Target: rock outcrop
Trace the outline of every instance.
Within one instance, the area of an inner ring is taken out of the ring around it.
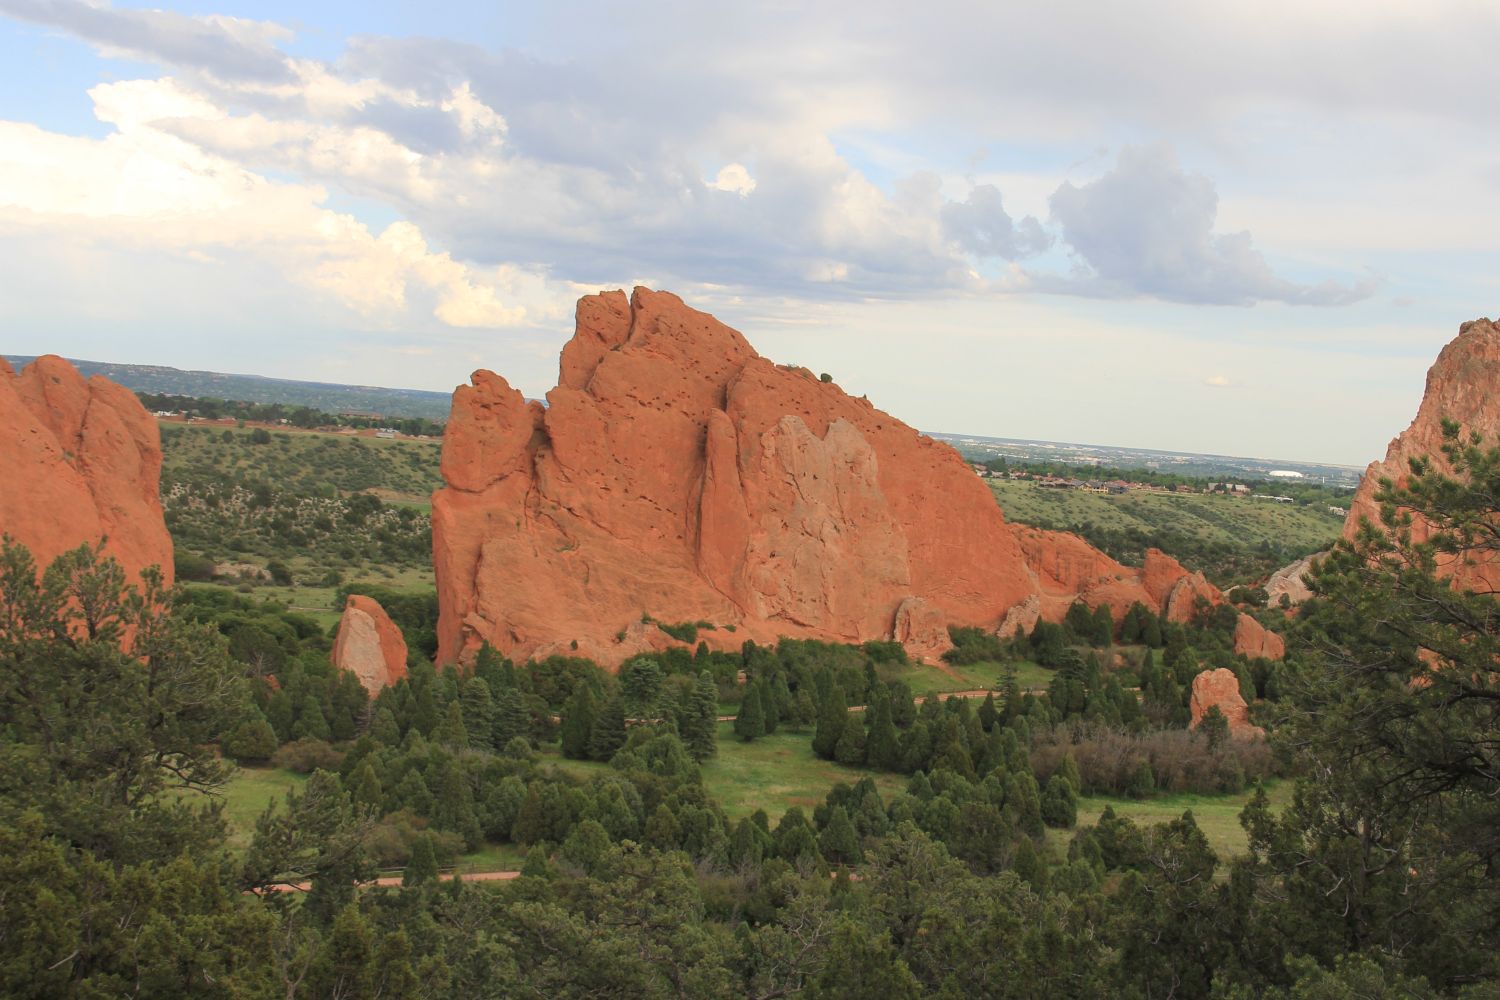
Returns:
[[[164,522],[159,493],[161,450],[157,424],[131,392],[99,375],[86,380],[66,360],[44,355],[17,374],[0,358],[0,532],[27,546],[40,568],[78,545],[103,541],[105,553],[118,561],[133,582],[147,566],[158,566],[169,585],[173,575],[173,547]]]
[[[710,645],[793,636],[855,642],[895,636],[921,657],[945,647],[947,624],[1029,629],[1038,616],[1059,620],[1073,600],[1110,604],[1119,616],[1137,599],[1158,610],[1189,573],[1158,552],[1140,569],[1125,568],[1071,534],[1018,528],[1006,522],[989,490],[957,453],[805,369],[777,365],[759,356],[740,334],[668,293],[639,289],[584,297],[578,304],[575,334],[562,351],[559,381],[543,403],[529,402],[500,376],[483,370],[456,391],[441,458],[445,484],[433,497],[434,562],[440,599],[439,662],[464,659],[486,641],[516,659],[562,652],[612,664],[673,639],[639,622],[710,622],[721,628],[699,633]]]
[[[1191,726],[1196,728],[1211,707],[1217,707],[1228,723],[1231,735],[1237,738],[1256,738],[1264,735],[1264,730],[1250,722],[1248,706],[1241,694],[1235,673],[1227,668],[1202,671],[1193,680],[1190,700]]]
[[[1374,498],[1383,477],[1402,485],[1408,479],[1410,459],[1430,456],[1436,469],[1447,474],[1453,470],[1442,453],[1442,420],[1457,421],[1464,433],[1479,432],[1490,446],[1500,443],[1500,326],[1486,318],[1463,323],[1457,337],[1443,348],[1427,375],[1423,398],[1412,424],[1389,444],[1385,459],[1371,463],[1361,481],[1344,525],[1345,538],[1353,538],[1363,518],[1379,524],[1379,508]],[[1439,558],[1439,570],[1450,575],[1457,586],[1494,591],[1500,584],[1500,552],[1472,552]],[[1430,534],[1430,527],[1418,518],[1412,529],[1414,539],[1421,542]]]
[[[354,674],[372,697],[385,687],[399,681],[407,675],[408,649],[400,629],[391,620],[378,602],[364,595],[349,595],[341,618],[331,656],[336,667]]]
[[[1313,595],[1303,578],[1327,552],[1319,552],[1296,561],[1276,571],[1267,581],[1264,588],[1268,596],[1268,607],[1281,607],[1283,596],[1288,606],[1296,606],[1309,599]]]
[[[1257,620],[1249,615],[1242,613],[1237,617],[1234,635],[1234,652],[1250,658],[1260,658],[1279,660],[1285,656],[1285,642],[1281,636],[1264,628]]]

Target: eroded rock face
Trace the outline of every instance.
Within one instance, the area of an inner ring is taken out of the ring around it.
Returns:
[[[1237,616],[1234,638],[1234,652],[1252,658],[1261,658],[1279,660],[1285,656],[1285,643],[1281,636],[1264,628],[1257,620],[1249,615],[1242,613]]]
[[[407,646],[399,627],[394,624],[378,602],[362,595],[350,595],[340,621],[331,657],[335,666],[354,674],[372,697],[385,687],[399,681],[407,675]]]
[[[1500,326],[1486,318],[1463,323],[1458,336],[1443,348],[1427,375],[1423,399],[1411,426],[1391,442],[1384,460],[1373,462],[1365,472],[1346,519],[1343,535],[1353,538],[1363,518],[1379,524],[1379,509],[1374,499],[1381,478],[1386,477],[1401,485],[1408,479],[1410,459],[1430,456],[1439,472],[1453,472],[1442,453],[1442,420],[1457,421],[1465,433],[1477,431],[1485,437],[1487,446],[1500,443]],[[1439,568],[1462,587],[1492,590],[1500,586],[1500,553],[1473,552],[1439,558]],[[1430,536],[1430,526],[1419,518],[1412,528],[1413,539],[1420,542]]]
[[[1278,570],[1267,580],[1265,587],[1268,597],[1268,607],[1280,607],[1283,596],[1287,599],[1286,603],[1290,606],[1296,606],[1309,599],[1313,595],[1303,578],[1327,552],[1320,552],[1296,561]]]
[[[1231,735],[1237,738],[1257,738],[1264,735],[1263,729],[1250,723],[1249,709],[1240,692],[1238,681],[1234,673],[1225,667],[1201,672],[1193,680],[1190,704],[1191,726],[1196,728],[1210,707],[1217,707],[1228,722]]]
[[[433,497],[434,561],[440,600],[439,661],[468,657],[485,640],[513,658],[573,653],[611,665],[666,642],[659,630],[636,627],[645,615],[664,623],[708,621],[721,627],[700,635],[713,646],[793,636],[852,642],[897,637],[920,657],[947,647],[946,624],[1029,629],[1038,615],[1055,620],[1079,597],[1122,614],[1136,599],[1158,610],[1184,569],[1158,552],[1139,570],[1121,566],[1074,535],[1014,527],[1006,523],[989,490],[957,453],[804,369],[776,365],[758,355],[740,334],[668,293],[639,289],[585,297],[578,305],[575,335],[562,351],[558,384],[542,403],[529,403],[500,376],[481,371],[456,391],[441,460],[446,486]]]
[[[131,392],[99,375],[85,381],[67,360],[45,355],[17,374],[0,360],[0,531],[28,547],[40,568],[60,554],[86,543],[104,542],[104,551],[119,562],[133,581],[146,566],[159,566],[166,583],[173,581],[173,551],[159,499],[161,451],[157,424]]]

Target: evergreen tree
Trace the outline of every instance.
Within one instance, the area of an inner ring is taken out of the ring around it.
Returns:
[[[493,737],[495,708],[489,684],[479,676],[474,675],[465,679],[461,687],[460,698],[464,727],[473,746],[479,749],[494,749]]]
[[[225,756],[241,764],[263,763],[275,753],[278,743],[275,731],[267,720],[257,712],[253,718],[241,723],[222,743],[222,749]]]
[[[842,691],[837,684],[833,683],[819,704],[816,729],[813,737],[812,746],[814,753],[825,759],[834,759],[836,750],[849,718],[848,707]]]
[[[627,736],[624,707],[618,694],[611,694],[605,701],[599,712],[589,739],[589,757],[598,761],[608,761],[625,744]]]
[[[465,727],[461,707],[458,701],[450,702],[444,714],[443,720],[432,734],[433,742],[453,750],[460,750],[468,748],[470,742],[469,735]]]
[[[848,718],[835,748],[834,759],[843,765],[856,767],[865,765],[866,760],[866,736],[864,727],[858,719]]]
[[[1051,827],[1069,829],[1075,826],[1077,821],[1077,794],[1071,783],[1059,773],[1049,778],[1041,796],[1041,813],[1044,824]]]
[[[525,694],[515,684],[502,686],[494,695],[495,703],[494,727],[492,733],[492,743],[497,748],[503,748],[515,737],[529,738],[531,725],[531,715],[527,706]]]
[[[413,841],[411,856],[403,873],[402,882],[403,887],[414,887],[437,881],[439,872],[431,837],[423,833]]]
[[[709,672],[705,670],[699,673],[691,693],[679,727],[682,738],[692,756],[700,762],[717,754],[717,688]]]
[[[762,695],[763,685],[757,681],[748,685],[744,693],[742,702],[734,723],[735,734],[744,742],[751,742],[765,734],[764,699]]]
[[[382,810],[384,798],[383,790],[370,758],[366,757],[353,771],[348,781],[348,787],[352,801],[359,805],[365,806],[378,813]]]
[[[774,733],[780,720],[780,715],[775,696],[773,684],[764,678],[758,686],[760,693],[763,735],[769,735]]]
[[[451,831],[462,836],[468,849],[473,851],[482,845],[483,837],[475,810],[472,790],[458,761],[451,757],[444,756],[438,765],[433,787],[434,796],[433,821],[438,828]]]
[[[682,833],[678,820],[666,803],[660,803],[645,826],[645,838],[648,843],[660,850],[675,850],[680,846]]]
[[[870,766],[886,771],[899,770],[901,763],[900,735],[892,720],[889,696],[882,686],[878,691],[870,710],[871,714],[865,756]]]
[[[559,731],[562,754],[569,759],[588,759],[590,755],[590,741],[599,713],[598,705],[590,684],[579,684],[562,709]]]
[[[991,731],[1000,717],[1000,712],[997,706],[993,692],[988,692],[977,713],[980,724],[985,732]]]
[[[864,860],[863,851],[858,836],[846,810],[841,806],[837,806],[832,810],[827,824],[819,836],[818,840],[820,852],[827,861],[840,864],[858,864]]]
[[[370,734],[373,739],[382,744],[389,747],[397,747],[401,741],[401,732],[394,714],[390,708],[382,707],[376,711],[370,727]]]
[[[292,736],[297,739],[306,738],[326,741],[332,738],[332,733],[324,715],[320,702],[314,694],[308,693],[304,698],[298,712],[297,720],[292,729]]]

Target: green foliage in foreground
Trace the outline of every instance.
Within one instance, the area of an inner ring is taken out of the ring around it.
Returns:
[[[999,698],[984,711],[910,705],[857,653],[795,645],[747,655],[763,732],[774,713],[775,734],[733,746],[769,749],[791,719],[836,758],[882,746],[886,714],[898,733],[930,732],[934,745],[899,788],[865,773],[808,805],[731,817],[711,791],[700,765],[680,736],[722,665],[706,654],[692,671],[634,662],[615,680],[567,660],[520,671],[488,654],[468,673],[421,668],[376,700],[367,730],[326,754],[283,807],[261,813],[244,848],[232,852],[219,811],[197,794],[222,788],[227,771],[205,746],[248,711],[242,669],[215,631],[166,613],[159,595],[122,592],[119,572],[84,551],[43,575],[10,546],[0,560],[0,917],[0,994],[264,997],[884,997],[1489,998],[1500,996],[1499,826],[1500,610],[1493,595],[1453,591],[1434,572],[1441,556],[1493,554],[1500,453],[1453,439],[1454,483],[1419,465],[1407,491],[1386,490],[1386,523],[1330,556],[1314,579],[1315,599],[1294,634],[1274,736],[1295,776],[1280,814],[1262,788],[1241,812],[1249,853],[1223,859],[1191,810],[1147,827],[1078,795],[1116,754],[1089,730],[1120,709],[1087,662],[1069,666],[1086,708],[1067,720]],[[524,874],[510,882],[446,883],[433,878],[445,855],[490,840],[526,846]],[[560,769],[535,750],[554,736],[550,708],[596,704],[585,752],[609,759]],[[406,888],[356,889],[385,850],[407,860]],[[1163,672],[1191,659],[1187,631],[1163,636]],[[785,706],[780,680],[818,690],[810,709]],[[1400,509],[1420,510],[1437,533],[1417,543]],[[851,696],[866,699],[868,722],[843,711]],[[307,893],[245,893],[308,881]]]

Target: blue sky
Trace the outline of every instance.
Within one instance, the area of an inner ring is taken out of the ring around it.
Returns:
[[[1500,48],[1500,8],[1485,3],[1039,4],[609,4],[189,3],[160,8],[98,0],[0,0],[0,350],[447,390],[485,366],[535,396],[551,387],[578,295],[641,283],[672,290],[743,330],[766,356],[823,371],[910,423],[927,429],[1357,463],[1377,457],[1414,414],[1426,367],[1462,321],[1497,310],[1500,144],[1482,68]]]

